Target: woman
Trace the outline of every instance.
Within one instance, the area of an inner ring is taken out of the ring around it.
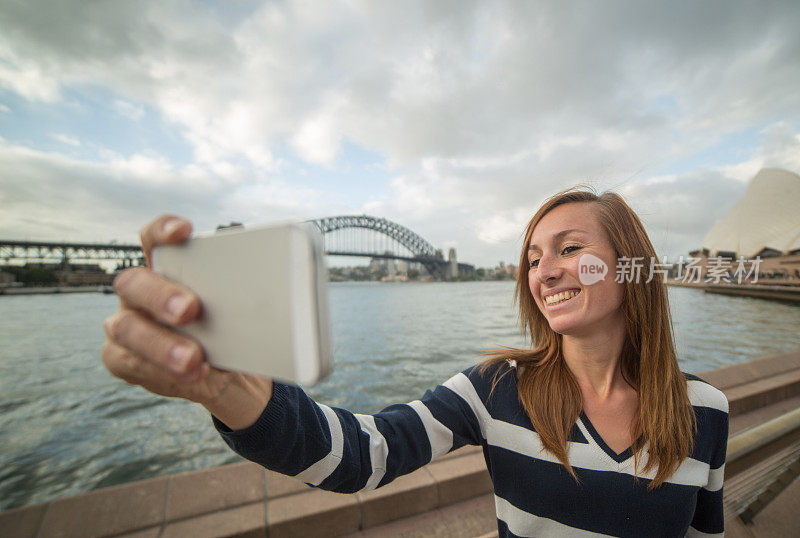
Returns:
[[[500,536],[538,536],[602,534],[624,536],[703,536],[723,533],[722,484],[728,425],[727,401],[722,393],[695,377],[680,373],[674,349],[666,291],[661,274],[614,278],[619,259],[655,259],[655,252],[637,216],[617,194],[567,190],[549,199],[532,218],[525,233],[517,286],[522,325],[531,332],[531,350],[506,349],[490,353],[481,366],[466,369],[412,403],[390,406],[375,415],[362,415],[314,402],[297,386],[209,368],[198,345],[163,325],[183,325],[200,314],[199,298],[143,268],[125,271],[115,282],[122,308],[105,323],[108,338],[102,359],[113,374],[160,394],[184,397],[205,405],[224,440],[239,454],[266,467],[331,491],[352,492],[377,488],[465,444],[482,445],[494,487]],[[190,235],[189,223],[174,217],[162,217],[143,230],[142,241],[146,256],[154,244],[180,242]]]

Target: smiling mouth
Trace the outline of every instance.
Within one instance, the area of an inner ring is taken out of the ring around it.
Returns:
[[[544,299],[546,305],[551,307],[559,305],[564,303],[572,299],[582,292],[579,290],[568,290],[563,292],[562,292],[549,296]]]

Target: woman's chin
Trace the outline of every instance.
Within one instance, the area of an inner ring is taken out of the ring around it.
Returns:
[[[564,319],[555,319],[553,320],[549,320],[550,327],[555,332],[562,335],[569,335],[578,333],[581,331],[582,325],[574,320]]]
[[[567,335],[571,334],[572,325],[568,324],[558,323],[555,324],[551,323],[550,326],[553,331],[559,334],[563,335]]]

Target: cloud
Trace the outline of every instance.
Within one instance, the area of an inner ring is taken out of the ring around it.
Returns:
[[[348,144],[386,157],[385,184],[359,209],[398,220],[438,244],[459,244],[460,258],[479,263],[517,257],[514,228],[525,223],[545,197],[575,182],[622,189],[642,211],[660,249],[671,255],[694,248],[714,218],[735,201],[745,182],[761,166],[780,164],[798,171],[797,133],[800,42],[800,6],[794,1],[769,2],[767,6],[741,2],[601,4],[595,3],[428,2],[378,3],[360,1],[314,4],[291,1],[224,5],[186,0],[79,5],[31,0],[0,7],[0,85],[32,103],[57,103],[70,88],[94,85],[109,89],[116,112],[135,120],[152,110],[192,146],[194,163],[179,170],[162,154],[117,155],[98,165],[97,177],[127,177],[139,191],[128,193],[163,207],[180,204],[180,189],[169,191],[170,185],[202,184],[197,202],[208,214],[237,216],[272,210],[271,198],[286,212],[353,207],[332,185],[319,186],[287,172],[289,160],[331,168],[348,158]],[[704,165],[679,176],[665,174],[662,169],[723,143],[727,134],[762,127],[763,148],[744,159]],[[58,162],[72,171],[88,164]],[[38,155],[42,168],[56,157]]]
[[[137,154],[127,157],[107,151],[105,162],[92,162],[4,143],[0,147],[0,201],[4,208],[0,224],[10,237],[96,241],[114,238],[135,243],[137,231],[153,216],[169,211],[190,217],[202,231],[233,220],[253,223],[290,218],[309,218],[350,212],[371,214],[390,218],[419,233],[439,248],[457,246],[460,260],[486,266],[502,260],[513,263],[518,256],[523,228],[543,199],[570,184],[559,178],[545,185],[545,179],[527,184],[524,175],[495,185],[483,177],[486,162],[477,167],[477,179],[467,180],[449,175],[451,162],[427,161],[413,174],[397,176],[390,182],[390,193],[354,209],[333,190],[327,191],[296,185],[230,165],[225,171],[195,164],[177,168],[159,154]],[[746,169],[753,162],[773,162],[781,156],[791,159],[797,155],[798,134],[779,122],[762,131],[763,142],[752,157],[735,165],[711,169],[698,169],[686,174],[642,177],[630,181],[598,176],[586,183],[598,190],[612,187],[624,196],[641,217],[659,254],[673,258],[699,246],[707,231],[743,196],[748,183],[730,171]],[[109,237],[98,237],[98,230]]]
[[[116,99],[114,102],[114,109],[121,115],[135,121],[138,121],[144,117],[145,113],[144,107],[122,99]]]
[[[587,2],[579,5],[459,3],[457,10],[446,4],[411,3],[403,6],[357,2],[309,6],[300,2],[266,3],[247,18],[226,25],[201,3],[177,2],[77,7],[30,1],[3,9],[6,31],[0,52],[6,64],[0,82],[29,99],[54,100],[65,85],[102,81],[121,94],[153,103],[172,121],[184,128],[202,158],[253,157],[269,153],[277,140],[289,138],[300,155],[311,162],[331,162],[344,139],[379,148],[398,166],[426,156],[494,158],[527,150],[546,152],[551,140],[571,141],[578,147],[591,143],[586,132],[605,131],[594,143],[622,145],[631,135],[658,141],[678,127],[692,135],[797,110],[792,90],[800,81],[793,59],[800,55],[800,38],[797,34],[798,9],[793,2],[772,3],[769,10],[747,5],[707,4],[677,8],[649,1],[622,10]],[[663,102],[675,103],[664,111]]]
[[[81,146],[81,142],[77,138],[63,134],[51,134],[51,138],[57,141],[70,146],[77,147]]]
[[[720,170],[700,170],[678,176],[656,176],[640,182],[627,184],[619,190],[639,216],[646,228],[659,256],[667,255],[672,260],[701,246],[706,233],[716,221],[722,218],[744,194],[747,185],[736,178],[726,175]]]
[[[566,187],[581,184],[597,191],[611,189],[621,194],[641,218],[658,254],[673,259],[701,246],[707,231],[743,197],[749,182],[758,170],[766,166],[775,166],[798,172],[800,168],[797,161],[800,150],[800,134],[782,121],[769,126],[761,132],[761,145],[742,161],[728,165],[706,168],[699,167],[682,174],[648,175],[636,170],[637,160],[619,160],[614,173],[601,173],[603,160],[613,158],[613,153],[598,149],[596,156],[571,154],[575,162],[569,167],[560,158],[538,173],[506,174],[499,182],[491,179],[503,167],[498,163],[471,163],[472,175],[468,176],[462,167],[457,174],[449,167],[456,166],[450,161],[430,162],[413,177],[404,176],[391,182],[391,193],[383,199],[374,201],[368,206],[371,211],[394,218],[414,229],[426,230],[434,244],[457,240],[460,260],[482,260],[482,264],[494,263],[498,260],[515,261],[519,255],[524,227],[545,198]],[[628,176],[618,170],[630,170]]]
[[[335,161],[340,149],[341,135],[337,134],[332,116],[328,114],[320,114],[303,122],[299,129],[292,138],[292,145],[299,155],[307,162],[330,165]]]
[[[0,214],[0,226],[7,237],[43,240],[106,241],[113,238],[126,242],[137,242],[138,230],[151,219],[162,213],[176,213],[191,219],[199,230],[212,230],[219,224],[234,220],[265,221],[318,216],[321,194],[311,189],[294,187],[278,180],[251,176],[235,185],[220,180],[214,171],[195,165],[177,168],[159,155],[136,155],[124,157],[109,153],[110,159],[104,162],[93,162],[36,150],[3,142],[0,147],[0,198],[4,210]]]

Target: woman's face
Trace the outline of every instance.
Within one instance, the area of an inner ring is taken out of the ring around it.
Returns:
[[[587,336],[604,332],[625,323],[621,307],[624,291],[624,284],[615,282],[616,256],[604,230],[600,225],[591,202],[580,202],[561,205],[547,213],[535,227],[528,248],[528,260],[530,268],[528,273],[529,287],[536,304],[555,332],[566,335]],[[604,278],[595,282],[599,263],[593,257],[600,258],[607,268]]]

